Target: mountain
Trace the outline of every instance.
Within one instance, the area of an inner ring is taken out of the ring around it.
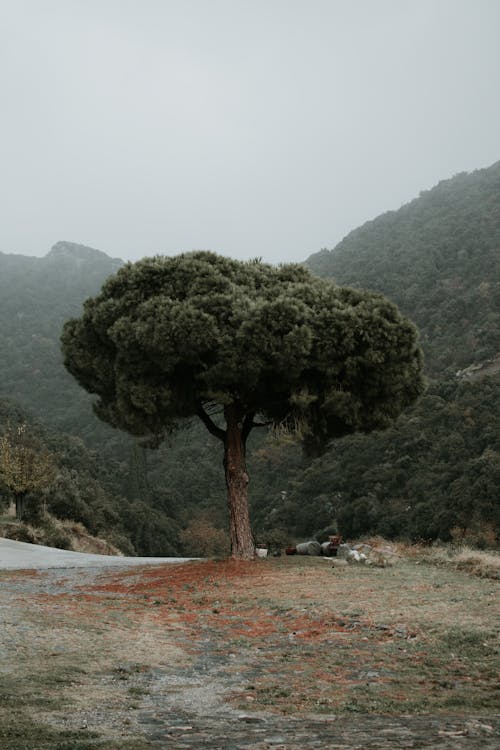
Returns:
[[[253,526],[261,540],[276,538],[291,542],[337,523],[344,536],[375,532],[391,536],[450,539],[458,536],[492,545],[498,531],[498,483],[500,479],[500,374],[500,161],[492,167],[447,179],[398,210],[388,212],[350,233],[336,248],[312,255],[305,263],[317,274],[335,278],[338,283],[382,291],[419,325],[431,383],[427,395],[385,432],[342,439],[318,461],[307,461],[289,435],[254,438],[248,448]],[[93,249],[61,241],[42,259],[0,254],[0,397],[15,399],[53,430],[81,437],[87,445],[76,450],[66,436],[53,437],[67,473],[76,470],[80,478],[69,477],[50,503],[53,511],[85,522],[99,517],[99,532],[115,527],[142,554],[171,549],[183,553],[176,534],[198,518],[209,538],[212,528],[222,529],[226,522],[224,484],[218,443],[196,423],[168,438],[156,452],[144,449],[129,437],[100,423],[91,411],[90,398],[64,370],[58,342],[64,320],[79,315],[83,300],[97,293],[106,277],[118,270],[122,262]]]
[[[380,291],[393,300],[419,327],[430,381],[428,393],[387,431],[341,440],[322,458],[294,476],[287,489],[285,507],[275,506],[275,520],[286,514],[288,526],[310,532],[335,517],[343,534],[378,533],[428,539],[463,539],[483,544],[495,544],[499,529],[498,486],[500,476],[500,161],[488,168],[457,175],[438,184],[398,210],[389,211],[349,233],[333,250],[324,249],[308,258],[305,264],[318,275],[335,279],[338,284]]]
[[[123,262],[95,249],[70,242],[59,242],[42,258],[0,253],[0,436],[8,423],[37,423],[42,446],[55,453],[60,475],[46,506],[58,516],[84,523],[91,531],[105,536],[125,551],[148,555],[170,555],[183,552],[177,532],[195,518],[197,509],[225,525],[225,497],[223,476],[217,442],[194,425],[165,442],[158,451],[147,451],[133,438],[99,421],[92,411],[91,398],[67,372],[63,366],[59,340],[64,321],[79,315],[85,299],[98,293],[105,279],[119,269]],[[0,508],[8,497],[0,483]]]
[[[454,371],[493,357],[500,352],[500,161],[488,168],[461,174],[441,182],[398,210],[385,213],[351,232],[332,250],[325,249],[307,258],[306,265],[318,275],[333,278],[340,284],[380,291],[394,301],[419,327],[429,373],[435,376],[447,370]]]
[[[50,427],[67,432],[73,432],[77,422],[79,435],[90,438],[97,430],[102,438],[106,430],[91,413],[89,398],[62,366],[59,338],[64,321],[69,317],[79,315],[83,301],[89,296],[96,294],[107,277],[117,271],[124,261],[111,258],[99,250],[68,242],[59,242],[42,258],[0,253],[0,396],[16,400]]]

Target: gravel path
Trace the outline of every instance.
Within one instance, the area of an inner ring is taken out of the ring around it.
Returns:
[[[500,716],[446,716],[306,715],[299,718],[282,716],[266,711],[238,711],[225,701],[225,696],[241,683],[237,662],[222,658],[212,647],[209,633],[203,633],[193,649],[183,642],[182,622],[172,634],[166,633],[160,638],[145,626],[133,629],[124,623],[119,603],[104,639],[101,623],[82,623],[82,592],[97,580],[111,579],[115,572],[107,561],[95,565],[95,555],[78,555],[79,563],[70,565],[74,558],[41,551],[42,556],[22,549],[31,545],[12,546],[1,544],[0,563],[21,567],[15,556],[26,552],[25,567],[34,568],[43,557],[43,570],[40,574],[4,573],[0,578],[0,617],[3,621],[0,638],[0,675],[29,680],[30,671],[45,661],[57,659],[63,671],[75,662],[75,654],[84,661],[86,671],[60,693],[71,707],[41,711],[35,719],[61,731],[95,732],[100,739],[83,746],[90,748],[122,747],[179,750],[310,750],[320,748],[336,748],[340,750],[423,748],[438,750],[496,750],[500,745]],[[140,564],[158,562],[146,557]],[[97,653],[95,665],[92,661],[92,650]]]

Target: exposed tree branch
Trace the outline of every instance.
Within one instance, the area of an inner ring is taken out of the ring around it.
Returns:
[[[226,436],[226,432],[215,424],[210,417],[206,412],[201,403],[197,407],[196,412],[198,416],[206,427],[209,432],[223,442],[225,441]]]
[[[215,414],[223,414],[223,409],[219,403],[215,402],[208,401],[203,403],[203,408],[206,413],[211,417]]]

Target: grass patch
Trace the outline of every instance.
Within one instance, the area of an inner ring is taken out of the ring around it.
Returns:
[[[450,544],[430,547],[419,545],[398,545],[398,549],[407,558],[437,566],[448,566],[482,578],[489,578],[495,580],[500,580],[500,553],[493,550],[485,551],[474,549],[463,545],[457,546]]]
[[[82,590],[32,596],[31,607],[18,610],[22,629],[11,626],[10,676],[0,693],[0,718],[17,715],[26,738],[33,729],[27,715],[40,718],[36,725],[50,725],[50,715],[57,727],[66,712],[77,731],[81,716],[113,716],[113,710],[136,710],[144,697],[173,677],[172,684],[180,686],[187,670],[211,691],[218,680],[232,693],[220,698],[243,710],[262,710],[285,714],[424,714],[489,715],[497,710],[496,685],[499,665],[495,623],[499,613],[498,586],[495,580],[470,574],[451,563],[420,564],[422,556],[406,557],[400,552],[396,566],[380,569],[354,564],[338,570],[326,559],[303,557],[270,559],[254,563],[214,562],[208,561],[103,574]],[[99,735],[76,731],[69,737],[49,726],[46,741],[30,746],[53,750],[97,748],[147,748],[140,739],[115,743]],[[30,747],[28,739],[16,742],[6,733],[10,745],[0,742],[1,749]],[[13,606],[24,607],[13,594],[8,595]],[[103,725],[89,721],[91,728],[104,733]],[[33,629],[26,627],[31,617]]]
[[[29,716],[28,710],[12,709],[8,713],[2,714],[0,725],[0,747],[5,750],[47,750],[83,750],[98,747],[95,742],[97,735],[86,732],[61,731],[34,720]]]

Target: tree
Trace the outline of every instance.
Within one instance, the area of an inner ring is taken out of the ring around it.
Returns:
[[[21,518],[23,514],[25,498],[29,492],[37,491],[48,487],[56,477],[56,467],[54,457],[47,449],[37,446],[27,429],[27,425],[23,423],[15,427],[9,426],[5,432],[0,438],[0,476],[6,486],[12,493],[15,499],[16,507],[16,517]]]
[[[208,252],[194,252],[171,258],[157,257],[126,265],[106,281],[99,295],[86,301],[82,317],[66,322],[61,339],[66,367],[86,390],[99,396],[93,408],[102,420],[136,435],[159,439],[187,419],[197,416],[213,436],[223,442],[225,478],[227,486],[232,557],[253,559],[254,551],[247,499],[246,443],[252,428],[275,424],[295,427],[308,453],[321,453],[331,439],[359,430],[368,431],[385,426],[423,391],[422,360],[414,325],[400,316],[398,309],[381,295],[337,287],[333,282],[313,277],[305,267],[298,265],[269,266],[258,261],[240,262]]]

